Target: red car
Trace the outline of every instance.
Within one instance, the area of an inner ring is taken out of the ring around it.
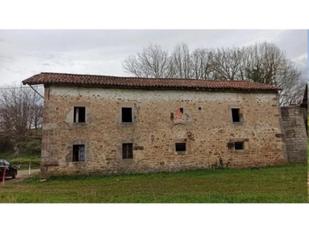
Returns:
[[[5,172],[5,176],[8,177],[12,177],[10,178],[15,179],[17,174],[17,168],[11,165],[8,161],[1,159],[0,160],[0,177],[1,177],[0,181],[2,180],[4,172]]]

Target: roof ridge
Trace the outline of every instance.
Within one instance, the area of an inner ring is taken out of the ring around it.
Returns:
[[[100,77],[104,77],[120,79],[127,79],[150,80],[164,80],[162,81],[169,80],[177,81],[180,80],[201,81],[216,82],[252,82],[254,81],[246,80],[214,80],[204,79],[184,78],[178,78],[170,77],[164,78],[160,77],[160,78],[147,77],[127,76],[120,76],[108,75],[88,74],[67,73],[51,72],[41,72],[40,74],[45,74],[58,75],[77,76],[81,76]],[[266,84],[264,83],[259,83],[262,84]],[[257,83],[259,82],[255,82],[253,83]],[[40,75],[38,74],[36,74],[36,75]]]

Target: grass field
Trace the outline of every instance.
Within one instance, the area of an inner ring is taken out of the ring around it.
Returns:
[[[11,202],[70,203],[79,203],[83,202],[92,203],[182,203],[186,202],[193,203],[238,203],[242,202],[265,203],[269,203],[273,202],[278,203],[298,203],[307,202],[307,165],[301,164],[274,167],[269,167],[257,169],[231,169],[201,170],[173,173],[162,173],[116,176],[71,176],[53,177],[45,182],[40,182],[39,178],[30,178],[19,181],[8,181],[4,186],[0,186],[0,202]]]

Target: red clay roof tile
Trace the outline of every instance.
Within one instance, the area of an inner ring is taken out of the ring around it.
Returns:
[[[160,78],[149,78],[127,77],[106,76],[100,75],[73,74],[61,73],[50,73],[44,72],[33,76],[23,81],[23,84],[35,85],[40,84],[48,85],[67,86],[92,87],[109,88],[122,88],[145,89],[165,89],[198,90],[224,90],[257,91],[270,91],[275,92],[280,90],[278,87],[268,84],[259,83],[247,81],[222,81],[200,80],[190,79]]]

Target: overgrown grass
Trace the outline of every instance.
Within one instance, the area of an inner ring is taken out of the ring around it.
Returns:
[[[31,178],[21,181],[8,181],[5,186],[0,186],[0,202],[17,202],[72,203],[79,203],[83,202],[90,203],[180,203],[240,203],[244,202],[263,203],[301,203],[307,201],[307,168],[305,164],[296,164],[294,165],[286,165],[278,167],[269,167],[257,169],[232,169],[210,170],[201,170],[173,173],[162,173],[116,176],[71,176],[53,177],[44,182],[40,182],[39,178]]]

